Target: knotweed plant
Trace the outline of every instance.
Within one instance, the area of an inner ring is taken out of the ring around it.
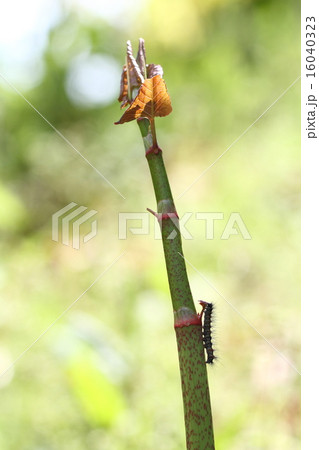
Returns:
[[[171,101],[163,77],[163,69],[159,64],[146,64],[145,48],[143,39],[139,39],[138,57],[134,58],[130,41],[127,42],[126,63],[123,68],[121,79],[121,89],[119,99],[122,108],[128,107],[116,124],[122,124],[136,120],[141,133],[154,188],[157,205],[157,211],[147,210],[157,218],[160,225],[170,291],[174,316],[174,325],[177,341],[184,410],[187,449],[191,450],[214,449],[214,440],[210,399],[205,360],[204,347],[209,340],[208,335],[208,318],[204,332],[204,346],[203,338],[202,315],[196,313],[195,307],[189,283],[183,254],[178,214],[175,206],[163,159],[163,153],[157,142],[155,126],[155,117],[161,117],[169,115],[172,111]],[[211,352],[208,362],[212,362],[213,358]]]

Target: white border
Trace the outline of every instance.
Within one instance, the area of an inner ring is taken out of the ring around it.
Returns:
[[[308,113],[307,98],[310,92],[318,99],[319,95],[319,25],[318,0],[302,0],[301,5],[301,137],[301,168],[302,188],[301,192],[302,216],[302,350],[302,449],[306,450],[318,448],[318,437],[319,381],[319,290],[318,286],[319,274],[319,216],[317,212],[319,203],[319,139],[307,139],[307,119]],[[313,86],[311,91],[309,78],[306,78],[305,58],[308,53],[306,53],[306,32],[305,25],[307,16],[314,16],[316,28],[316,42],[314,54],[316,58],[316,77],[312,80]],[[319,108],[316,108],[316,133],[319,137]]]

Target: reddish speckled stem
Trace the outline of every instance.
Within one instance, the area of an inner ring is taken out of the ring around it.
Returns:
[[[143,139],[157,202],[157,214],[150,210],[158,218],[162,233],[162,238],[169,284],[174,314],[174,324],[178,348],[180,370],[183,395],[187,450],[215,450],[214,441],[211,408],[203,343],[201,319],[196,312],[190,288],[182,249],[182,245],[178,218],[164,164],[161,151],[154,136],[155,125],[146,119],[139,119],[138,123]]]

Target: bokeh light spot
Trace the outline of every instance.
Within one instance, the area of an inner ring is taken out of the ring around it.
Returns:
[[[79,55],[71,62],[67,76],[66,85],[67,94],[72,102],[78,106],[89,108],[103,106],[113,102],[116,98],[119,90],[119,82],[121,73],[121,69],[118,63],[111,57],[99,54],[90,55],[86,54]]]

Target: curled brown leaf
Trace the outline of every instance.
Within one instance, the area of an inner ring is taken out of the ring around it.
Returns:
[[[159,74],[151,78],[145,79],[140,88],[138,94],[133,102],[116,124],[120,124],[134,120],[142,117],[151,120],[158,116],[162,117],[168,115],[172,110],[170,98],[166,86],[165,82]]]

